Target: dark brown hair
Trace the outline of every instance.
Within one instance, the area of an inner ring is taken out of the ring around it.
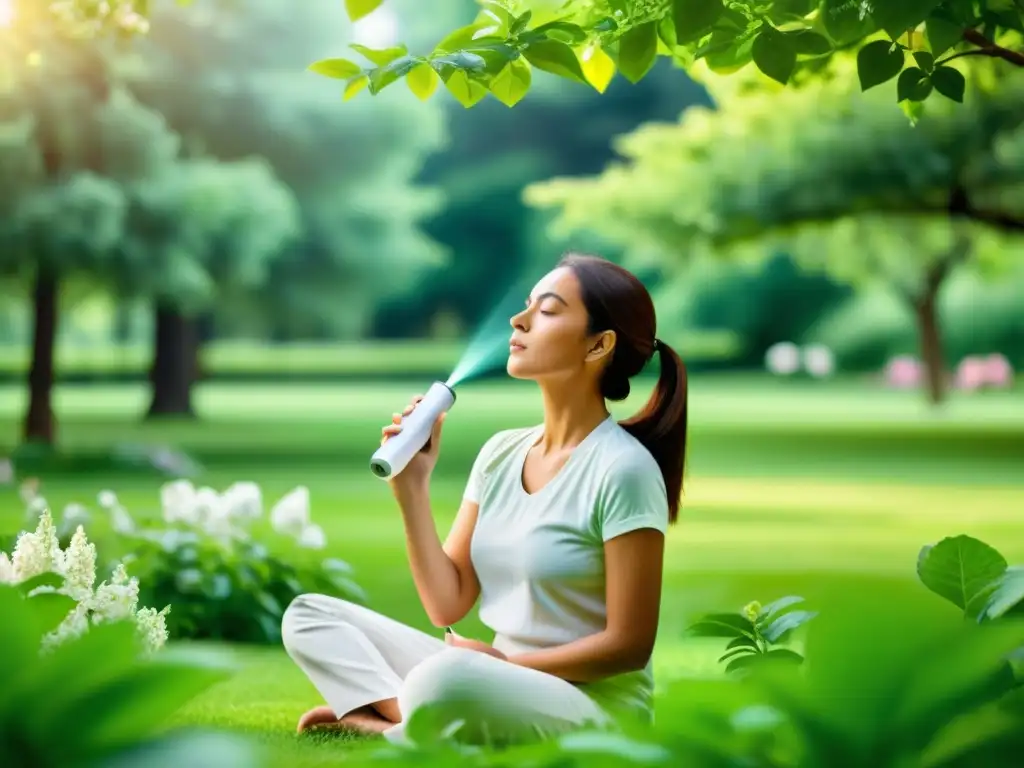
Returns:
[[[601,257],[571,252],[562,257],[557,266],[570,268],[579,282],[583,302],[589,316],[589,334],[608,330],[616,332],[616,342],[611,360],[605,369],[600,383],[602,396],[613,401],[625,400],[630,393],[630,379],[642,372],[654,355],[658,353],[660,368],[659,377],[654,392],[643,408],[634,417],[618,422],[651,453],[661,470],[668,496],[670,522],[676,522],[681,497],[686,453],[688,384],[685,363],[672,348],[656,337],[656,313],[649,292],[640,280],[625,268]]]

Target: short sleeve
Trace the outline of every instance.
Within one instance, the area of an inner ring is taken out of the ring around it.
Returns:
[[[503,433],[497,433],[487,440],[479,451],[473,463],[463,495],[463,499],[479,504],[482,497],[488,467],[495,445]]]
[[[668,525],[668,508],[667,495],[663,477],[655,460],[648,454],[633,453],[616,460],[607,473],[599,495],[596,513],[598,531],[603,542],[641,528],[652,528],[666,533]]]

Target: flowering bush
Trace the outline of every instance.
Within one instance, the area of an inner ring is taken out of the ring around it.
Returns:
[[[253,483],[236,483],[222,492],[181,480],[165,484],[160,491],[160,515],[133,516],[113,491],[102,491],[97,499],[114,532],[109,549],[100,547],[107,558],[128,563],[142,585],[141,600],[174,606],[166,625],[172,638],[220,639],[238,642],[279,643],[282,613],[294,597],[306,592],[323,592],[357,602],[365,602],[364,592],[352,579],[352,568],[342,560],[312,556],[328,544],[322,528],[311,521],[309,491],[298,486],[275,503],[268,513],[270,531],[265,529],[261,488]],[[60,530],[89,521],[89,511],[78,503],[66,506]],[[47,502],[38,496],[38,488],[22,486],[30,517]],[[257,537],[260,532],[267,532],[270,546]]]
[[[129,578],[122,562],[116,565],[111,579],[94,588],[96,580],[96,547],[87,538],[83,527],[78,526],[67,549],[61,549],[50,511],[43,508],[35,532],[24,532],[19,535],[12,556],[0,551],[0,582],[7,584],[29,584],[28,595],[55,594],[68,597],[71,601],[57,604],[69,609],[57,627],[43,637],[44,648],[52,648],[73,637],[79,637],[87,632],[91,624],[133,619],[145,650],[151,652],[163,646],[167,639],[166,618],[169,606],[158,612],[151,608],[139,608],[139,581],[135,578]]]

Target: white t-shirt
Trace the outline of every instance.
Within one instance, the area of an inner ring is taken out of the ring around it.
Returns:
[[[495,632],[494,646],[509,655],[564,644],[604,630],[606,623],[604,542],[635,529],[652,528],[665,532],[668,524],[667,494],[660,469],[647,449],[609,415],[572,452],[560,471],[534,494],[527,493],[522,484],[522,471],[528,451],[542,436],[543,425],[500,431],[486,442],[474,462],[464,497],[480,504],[470,555],[481,586],[480,619]],[[644,719],[652,717],[654,680],[650,661],[645,669],[578,686],[605,708],[630,711]]]

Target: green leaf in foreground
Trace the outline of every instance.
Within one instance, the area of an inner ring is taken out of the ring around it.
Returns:
[[[383,0],[345,0],[345,5],[349,18],[354,22],[359,20],[367,16],[379,7],[383,2]]]
[[[673,18],[676,40],[677,44],[683,45],[693,42],[709,31],[711,27],[723,14],[725,10],[722,0],[673,0]]]
[[[948,66],[940,66],[931,73],[931,81],[936,91],[957,103],[963,103],[966,86],[965,76],[960,71]]]
[[[618,69],[626,79],[635,84],[639,82],[650,70],[654,65],[657,54],[657,23],[652,21],[640,25],[626,32],[619,41]]]
[[[491,93],[506,106],[511,107],[520,101],[527,93],[531,83],[532,75],[529,65],[521,58],[509,62],[492,81],[490,87]]]
[[[342,58],[330,58],[315,62],[308,67],[309,71],[313,72],[320,75],[336,79],[345,79],[359,75],[362,70],[360,66],[349,60]]]
[[[784,85],[788,82],[795,68],[797,55],[788,38],[770,26],[765,25],[753,41],[751,51],[753,59],[758,68],[763,74]]]
[[[1007,569],[996,583],[990,597],[978,618],[995,619],[1024,609],[1024,567],[1015,566]]]
[[[543,40],[526,47],[521,54],[535,67],[544,71],[584,84],[588,84],[576,54],[569,45],[555,40]]]
[[[900,73],[904,65],[905,59],[905,51],[900,46],[885,40],[878,40],[867,44],[858,51],[857,58],[858,75],[862,91],[866,91],[891,79]]]
[[[943,539],[936,544],[923,547],[918,557],[917,572],[922,584],[936,594],[952,602],[964,611],[965,615],[973,618],[977,617],[994,588],[995,583],[1007,570],[1007,560],[996,550],[978,539],[963,535]]]
[[[688,629],[688,634],[703,637],[723,637],[733,638],[740,636],[753,638],[755,634],[754,625],[745,617],[737,614],[719,613],[721,614],[710,614],[703,617]]]

